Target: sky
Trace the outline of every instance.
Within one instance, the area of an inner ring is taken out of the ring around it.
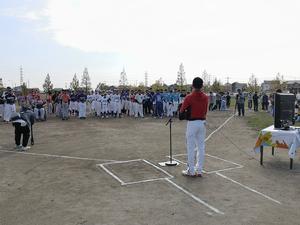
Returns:
[[[147,70],[150,85],[161,77],[166,84],[175,83],[180,63],[184,65],[187,82],[190,83],[195,76],[201,76],[205,69],[210,75],[212,79],[216,78],[225,83],[228,76],[230,82],[247,82],[252,73],[260,80],[274,79],[278,71],[286,79],[300,79],[300,67],[299,63],[300,49],[300,1],[295,0],[176,0],[61,0],[0,0],[0,75],[5,85],[14,86],[20,84],[20,65],[23,69],[25,83],[29,81],[29,87],[41,87],[48,72],[55,87],[64,87],[70,83],[75,72],[80,79],[85,66],[87,67],[94,87],[101,82],[117,86],[121,71],[125,68],[129,84],[138,84],[144,81],[144,75]]]

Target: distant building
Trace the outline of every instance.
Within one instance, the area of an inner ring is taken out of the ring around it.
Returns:
[[[13,88],[13,91],[16,93],[21,93],[22,91],[22,87],[21,86],[17,86]]]
[[[273,82],[275,81],[269,80],[264,80],[264,81],[261,85],[261,91],[263,92],[267,92],[271,90],[272,88]]]
[[[291,93],[300,93],[300,80],[289,80],[291,81],[286,81],[288,91]]]
[[[247,86],[247,84],[245,83],[233,82],[231,86],[232,86],[232,89],[231,89],[233,93],[236,93],[238,89],[243,90],[245,90]]]
[[[0,89],[3,89],[4,88],[3,83],[3,81],[1,77],[0,80]]]

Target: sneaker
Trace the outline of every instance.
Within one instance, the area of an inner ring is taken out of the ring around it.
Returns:
[[[183,170],[182,173],[183,176],[188,176],[193,177],[197,176],[195,174],[191,174],[188,169],[187,170]]]
[[[202,177],[202,173],[198,172],[196,172],[195,175],[197,177]]]
[[[22,145],[16,145],[15,149],[18,151],[20,151],[22,149]]]
[[[30,149],[32,147],[29,146],[24,147],[20,148],[23,150],[21,151],[26,151]]]

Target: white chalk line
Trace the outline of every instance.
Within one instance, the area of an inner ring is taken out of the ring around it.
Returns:
[[[133,159],[135,160],[122,161],[114,162],[110,162],[99,164],[97,164],[97,166],[102,168],[104,171],[110,175],[116,180],[123,186],[138,184],[150,182],[159,181],[166,181],[170,183],[179,190],[181,191],[199,203],[207,207],[213,211],[214,212],[223,215],[224,213],[212,206],[207,203],[198,197],[197,197],[185,189],[181,187],[169,179],[171,179],[175,177],[173,176],[166,171],[152,163],[144,159]],[[135,162],[138,161],[142,161],[167,175],[169,177],[160,178],[156,178],[130,182],[125,182],[119,177],[111,171],[104,166],[107,165]]]
[[[233,114],[232,116],[231,116],[225,120],[226,121],[222,124],[215,130],[206,137],[205,142],[209,140],[212,136],[214,134],[217,132],[229,122],[234,116]],[[172,155],[176,157],[177,156],[183,156],[187,154],[185,153],[181,154],[178,154]]]
[[[121,185],[126,185],[124,186],[129,185],[144,183],[156,181],[159,181],[167,179],[168,178],[152,178],[154,179],[140,180],[142,181],[127,182]]]
[[[128,163],[132,162],[143,161],[142,159],[131,159],[133,160],[128,160],[114,161],[103,163],[101,163],[101,165],[105,165],[116,164]]]
[[[169,179],[164,179],[168,182],[181,191],[199,203],[205,206],[214,212],[218,214],[224,215],[224,212],[221,211],[205,202],[205,201],[196,196],[190,192],[178,185]]]
[[[205,142],[209,140],[212,136],[212,135],[218,131],[230,121],[234,116],[233,114],[232,116],[231,116],[222,124],[215,130],[211,133],[209,135],[205,140]]]
[[[234,165],[238,167],[241,167],[242,169],[243,165],[236,163],[232,161],[228,160],[215,156],[209,154],[205,154],[206,156],[220,160]],[[188,154],[176,154],[178,155],[174,155],[173,158],[174,159],[179,162],[183,162],[181,161],[180,161],[176,158],[175,157],[181,156],[185,156]],[[171,157],[169,156],[165,156],[169,158]],[[185,164],[187,163],[182,163]]]
[[[202,173],[209,174],[213,174],[219,172],[228,171],[236,169],[240,169],[244,167],[245,166],[239,165],[241,166],[232,167],[218,170],[212,171],[201,170],[204,172]],[[178,159],[173,157],[173,160],[185,165],[186,165],[188,164]],[[170,156],[166,156],[169,158],[170,158]]]
[[[242,166],[240,167],[234,167],[222,169],[213,171],[208,171],[207,173],[207,171],[204,173],[209,174],[214,174],[218,172],[230,171],[231,170],[240,169],[244,167]]]
[[[121,185],[124,185],[126,183],[124,182],[117,176],[109,170],[103,165],[101,164],[97,164],[97,166],[99,166],[106,172],[110,175],[115,179],[121,183]]]
[[[250,187],[230,178],[218,172],[215,174],[217,175],[236,184],[248,190],[265,198],[278,204],[281,204],[281,202],[270,197],[258,191],[253,189]]]
[[[152,166],[158,170],[166,174],[169,178],[173,178],[173,176],[161,168],[150,162],[146,160],[143,160],[144,162]]]
[[[118,181],[124,186],[129,185],[143,183],[156,181],[163,180],[167,178],[174,178],[174,176],[173,176],[167,172],[150,162],[144,159],[134,159],[132,160],[123,161],[109,162],[95,165],[98,166],[100,166],[106,172]],[[137,161],[143,162],[160,171],[169,177],[158,178],[154,178],[137,181],[130,182],[126,182],[124,181],[107,168],[104,166],[109,165],[118,164],[134,162],[139,162]]]
[[[227,171],[235,169],[243,168],[243,166],[237,163],[227,160],[223,159],[219,157],[208,154],[205,154],[208,156],[214,158],[236,165],[237,167],[222,169],[224,170],[219,170],[207,172],[205,170],[204,172],[208,174],[212,174],[213,173],[238,185],[248,190],[261,196],[278,204],[280,204],[282,203],[260,192],[253,189],[246,185],[242,184],[241,183],[230,178],[220,173],[221,172]],[[233,114],[232,116],[228,118],[225,122],[209,135],[205,140],[205,142],[209,140],[212,136],[215,133],[221,129],[227,122],[235,116]],[[173,158],[177,161],[186,165],[187,164],[183,162],[175,158]],[[184,156],[187,154],[176,154],[175,157],[178,156]]]
[[[73,156],[57,155],[47,154],[39,153],[27,152],[23,152],[7,150],[0,150],[0,152],[10,153],[26,155],[36,156],[49,157],[57,158],[70,159],[80,160],[93,161],[113,162],[117,162],[115,160],[101,159],[93,158],[77,157]]]
[[[212,158],[213,158],[226,162],[230,163],[239,167],[244,167],[242,165],[229,160],[224,159],[213,155],[207,154],[205,155],[208,156]]]

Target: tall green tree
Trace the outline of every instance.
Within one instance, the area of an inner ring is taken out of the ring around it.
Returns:
[[[91,82],[90,77],[88,71],[88,70],[86,67],[83,72],[82,78],[81,81],[81,86],[84,88],[85,92],[86,93],[87,93],[92,89],[91,86]]]
[[[159,90],[163,90],[164,88],[164,83],[161,77],[160,79],[155,81],[155,83],[151,85],[151,88],[155,91]]]
[[[123,70],[120,75],[119,86],[124,87],[128,85],[127,74],[126,76],[125,68],[123,68]]]
[[[258,81],[257,77],[253,74],[252,74],[249,79],[247,86],[247,91],[254,93],[254,92],[258,92],[259,90]]]
[[[53,90],[53,85],[51,81],[49,73],[46,75],[46,76],[43,86],[44,92],[47,94]]]
[[[177,73],[177,78],[176,83],[179,87],[181,92],[183,88],[186,83],[185,73],[183,63],[181,63],[179,67],[179,71]]]
[[[70,89],[76,92],[77,92],[80,87],[79,83],[79,79],[77,77],[76,72],[73,77],[72,82],[70,84]]]
[[[210,90],[210,76],[205,69],[202,74],[203,83],[204,87],[204,91],[207,92]]]
[[[275,78],[276,79],[272,80],[271,87],[271,91],[275,92],[276,90],[280,89],[283,90],[281,91],[286,90],[287,86],[285,79],[284,81],[284,76],[279,73],[277,73]]]
[[[220,81],[216,78],[215,77],[213,84],[211,86],[211,91],[216,92],[220,92],[222,90],[222,86]]]
[[[99,82],[96,88],[96,90],[101,91],[102,91],[106,90],[110,87],[104,83],[100,82],[100,84]]]
[[[23,96],[27,96],[28,94],[28,90],[27,86],[25,82],[23,82],[23,84],[21,86],[21,92]]]

